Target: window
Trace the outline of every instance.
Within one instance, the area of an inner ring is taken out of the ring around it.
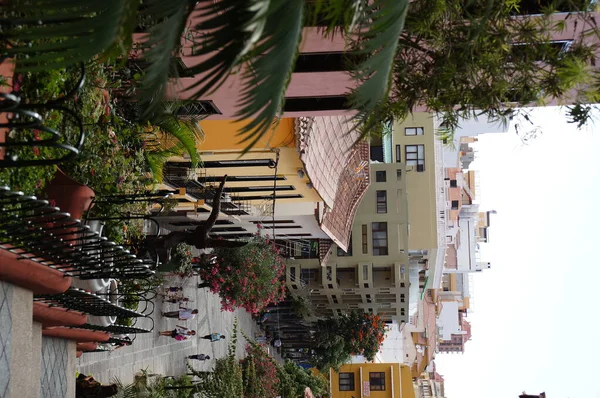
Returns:
[[[175,115],[182,117],[195,117],[204,115],[208,115],[221,114],[220,110],[216,106],[213,101],[207,100],[200,100],[196,101],[192,101],[186,102],[175,110]]]
[[[354,377],[354,373],[339,373],[339,390],[342,391],[353,391],[355,388]]]
[[[347,96],[342,95],[338,96],[305,97],[285,98],[284,112],[295,112],[316,111],[339,110],[344,110],[350,108]]]
[[[255,159],[239,160],[226,160],[206,161],[202,163],[203,168],[219,168],[242,167],[275,167],[276,163],[273,159]],[[167,163],[167,166],[178,167],[178,166],[183,167],[186,162],[174,162],[172,163]],[[181,163],[181,165],[176,164]]]
[[[180,78],[193,77],[196,75],[192,73],[191,73],[189,68],[186,65],[181,58],[177,58],[175,61],[175,68],[172,68],[169,72],[169,77],[178,77]]]
[[[451,203],[451,210],[458,210],[459,206],[459,201],[457,200],[453,200]]]
[[[385,372],[369,372],[369,377],[370,389],[374,391],[385,391]]]
[[[399,163],[401,162],[401,145],[396,145],[396,162]]]
[[[375,172],[376,182],[386,182],[386,171],[377,171]]]
[[[295,190],[294,186],[290,185],[276,185],[274,188],[273,185],[255,186],[251,185],[247,186],[225,187],[225,191],[230,193],[235,192],[248,192],[267,191],[271,191],[275,190],[280,191],[291,191]]]
[[[453,188],[457,188],[457,180],[450,180],[450,187]]]
[[[549,58],[559,57],[563,54],[568,51],[572,43],[570,40],[558,40],[556,41],[550,41],[543,45],[537,46],[537,47],[527,43],[515,43],[511,45],[510,49],[509,62],[522,60],[538,61],[538,62],[547,60]]]
[[[364,225],[362,225],[362,252],[363,254],[367,254],[368,252],[368,234],[367,232],[368,228],[366,224]]]
[[[294,73],[319,72],[328,72],[349,70],[352,66],[361,62],[364,56],[343,52],[324,52],[320,53],[304,53],[299,55],[296,62]]]
[[[409,128],[405,128],[405,135],[407,136],[424,135],[424,131],[423,127],[407,127]]]
[[[384,157],[383,146],[379,145],[371,145],[370,148],[370,159],[371,161],[384,162]]]
[[[397,181],[401,181],[402,177],[402,171],[401,169],[397,169],[396,176],[397,174]]]
[[[387,191],[383,190],[378,190],[380,191],[376,191],[376,205],[377,213],[387,213]]]
[[[417,171],[424,171],[424,166],[425,162],[424,155],[424,145],[407,145],[405,147],[406,165],[411,166],[417,166]]]
[[[337,247],[337,256],[340,257],[348,256],[352,256],[352,236],[351,236],[349,241],[348,248],[347,252],[345,252],[339,247]]]
[[[387,222],[373,222],[372,225],[372,235],[373,255],[377,256],[382,255],[388,255],[388,237]]]

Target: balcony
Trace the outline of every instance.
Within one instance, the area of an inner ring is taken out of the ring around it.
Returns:
[[[337,276],[336,281],[339,287],[345,291],[351,291],[355,289],[358,285],[357,268],[356,266],[352,267],[343,267],[345,268],[337,267],[336,272]]]
[[[369,288],[373,287],[373,264],[358,264],[358,282],[359,288]]]
[[[326,266],[323,271],[321,280],[322,280],[323,287],[327,289],[336,289],[338,288],[336,267],[330,266]]]

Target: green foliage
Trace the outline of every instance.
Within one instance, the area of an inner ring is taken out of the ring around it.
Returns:
[[[319,374],[315,375],[291,361],[287,360],[283,366],[278,366],[277,371],[277,375],[279,380],[278,391],[280,396],[286,398],[304,398],[305,387],[309,387],[315,397],[325,397],[329,396],[329,383],[327,379]]]
[[[327,371],[330,367],[338,370],[340,366],[349,361],[351,355],[361,355],[370,361],[374,359],[385,337],[385,324],[379,316],[358,311],[353,311],[348,314],[340,317],[332,317],[320,320],[315,323],[316,332],[313,342],[313,349],[316,354],[312,362],[322,371]]]
[[[118,394],[114,397],[119,398],[188,398],[190,395],[190,388],[186,388],[192,386],[191,378],[186,375],[175,378],[166,377],[168,378],[150,376],[146,370],[142,370],[141,376],[136,376],[132,384],[124,384],[119,378],[114,378],[113,381],[118,387]]]
[[[491,0],[484,2],[465,0],[417,0],[411,2],[394,64],[393,87],[388,100],[379,109],[373,120],[394,118],[402,121],[414,110],[425,108],[441,115],[443,123],[450,132],[456,129],[460,119],[486,115],[493,121],[505,123],[516,113],[518,107],[543,105],[550,101],[579,104],[599,102],[598,89],[598,77],[591,63],[599,46],[599,32],[591,14],[586,12],[567,14],[558,17],[552,13],[557,10],[589,10],[590,1],[585,0],[548,2],[542,13],[534,18],[515,18],[516,13],[528,11],[520,8],[520,2]],[[554,35],[563,31],[569,19],[576,22],[581,29],[573,32],[574,40],[566,51],[551,40]],[[575,122],[584,125],[590,115],[575,111]]]
[[[51,44],[17,45],[9,53],[27,55],[26,61],[19,60],[25,68],[36,69],[52,68],[90,59],[99,54],[113,55],[129,48],[133,29],[140,20],[147,30],[136,49],[136,57],[144,62],[144,71],[140,76],[137,94],[145,120],[151,119],[161,103],[175,59],[181,53],[190,50],[197,55],[211,56],[190,67],[190,72],[203,77],[190,90],[188,97],[194,99],[217,89],[232,71],[242,69],[242,88],[238,102],[241,110],[236,116],[239,120],[253,118],[242,128],[243,140],[251,146],[272,129],[273,121],[278,121],[302,36],[302,29],[310,20],[304,16],[311,3],[301,0],[225,0],[217,2],[203,2],[148,0],[138,9],[140,17],[134,18],[134,8],[140,5],[140,0],[111,0],[98,5],[79,0],[52,1],[36,0],[39,10],[32,11],[29,1],[17,0],[6,10],[22,13],[27,16],[16,21],[20,28],[10,29],[7,33],[9,39],[36,40],[54,39]],[[408,0],[376,0],[369,4],[362,0],[339,0],[330,2],[318,1],[318,7],[328,10],[323,14],[331,27],[340,22],[349,39],[348,48],[371,55],[356,67],[354,76],[364,85],[353,93],[352,104],[364,118],[381,103],[389,90],[390,73],[406,11]],[[189,31],[185,22],[194,10],[202,20]],[[195,43],[198,30],[203,33],[199,43]],[[61,23],[56,23],[55,14],[62,17]]]
[[[113,49],[122,42],[124,51],[131,40],[132,30],[135,26],[131,18],[140,2],[139,0],[108,0],[100,2],[91,2],[76,0],[53,1],[49,0],[15,0],[3,5],[3,12],[11,17],[11,27],[2,31],[6,40],[36,40],[54,38],[32,46],[16,46],[4,50],[8,53],[18,55],[20,67],[32,71],[46,71],[49,64],[54,68],[59,68],[90,60],[97,55]]]
[[[277,393],[279,381],[277,375],[278,373],[277,368],[278,366],[273,359],[268,354],[264,347],[250,341],[246,347],[247,356],[241,362],[244,374],[244,398],[252,398],[275,397]]]
[[[174,272],[180,275],[184,275],[191,274],[192,270],[192,260],[193,256],[191,251],[193,247],[184,243],[180,243],[171,249],[171,256],[168,263],[165,264],[159,268],[159,271],[164,272]]]
[[[195,391],[206,397],[217,398],[244,398],[244,384],[242,368],[235,355],[237,341],[238,337],[237,333],[238,322],[236,317],[234,322],[234,326],[231,337],[229,340],[228,351],[225,357],[216,359],[214,368],[212,372],[198,372],[189,366],[189,371],[199,378]]]

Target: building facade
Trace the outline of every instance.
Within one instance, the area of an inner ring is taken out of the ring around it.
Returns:
[[[342,366],[338,372],[330,369],[330,389],[332,398],[356,398],[360,397],[389,398],[399,397],[406,398],[415,398],[415,393],[410,370],[407,366],[397,363],[362,363],[360,364],[347,364]]]

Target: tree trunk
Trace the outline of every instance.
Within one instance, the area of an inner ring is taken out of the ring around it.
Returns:
[[[221,239],[214,239],[209,237],[209,233],[216,223],[221,207],[221,196],[223,192],[227,177],[226,174],[215,193],[212,205],[212,210],[207,220],[192,231],[174,231],[166,235],[160,239],[164,248],[168,251],[173,247],[181,243],[185,243],[200,249],[220,247],[221,248],[238,248],[246,245],[246,242],[238,241],[232,241]]]

